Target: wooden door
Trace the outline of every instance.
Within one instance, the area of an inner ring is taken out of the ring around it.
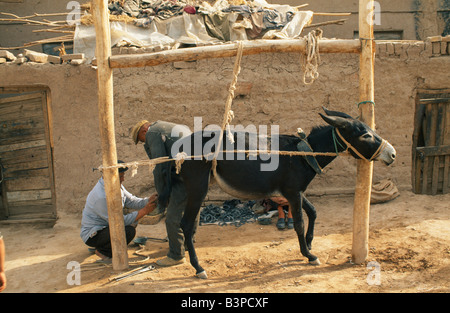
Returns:
[[[413,171],[412,175],[413,191],[419,194],[444,194],[450,192],[450,181],[449,177],[450,159],[450,90],[427,90],[418,92],[416,100],[415,128],[413,138]]]
[[[36,90],[28,92],[0,94],[0,150],[2,203],[0,217],[7,220],[40,219],[56,219],[52,149],[49,123],[48,96],[46,90]]]

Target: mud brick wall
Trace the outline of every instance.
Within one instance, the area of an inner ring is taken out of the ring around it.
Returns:
[[[299,55],[276,53],[243,57],[235,99],[232,108],[235,114],[232,125],[268,125],[279,125],[280,132],[294,134],[299,126],[308,133],[313,126],[325,124],[317,113],[322,111],[321,106],[346,112],[353,116],[358,116],[357,104],[359,100],[359,55],[322,55],[319,69],[320,77],[311,85],[304,85]],[[53,130],[55,174],[58,213],[81,213],[87,195],[101,174],[91,169],[101,164],[101,150],[98,121],[96,70],[87,64],[76,66],[70,65],[36,64],[28,62],[22,65],[7,63],[0,65],[0,87],[14,86],[41,85],[50,88],[53,117]],[[173,63],[152,67],[114,70],[115,123],[118,157],[126,161],[143,160],[147,158],[142,145],[135,146],[129,136],[130,128],[143,117],[150,120],[166,120],[194,127],[194,117],[202,117],[203,126],[221,123],[235,58],[225,58]],[[411,146],[416,94],[418,89],[436,89],[449,88],[448,71],[450,60],[449,55],[434,53],[434,42],[403,41],[399,42],[378,42],[376,49],[375,77],[376,125],[377,132],[392,143],[398,151],[398,160],[389,168],[376,162],[374,169],[374,181],[390,177],[402,189],[411,189]],[[356,171],[354,158],[342,156],[329,165],[323,174],[315,179],[308,190],[310,194],[351,193],[354,189]],[[125,185],[128,190],[140,196],[148,196],[153,190],[153,178],[147,167],[140,167],[135,177],[127,174]],[[229,199],[227,195],[212,185],[208,200]],[[114,53],[140,52],[139,49],[114,49]]]

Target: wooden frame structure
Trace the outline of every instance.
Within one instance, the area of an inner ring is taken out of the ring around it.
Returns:
[[[238,45],[234,43],[216,46],[190,48],[166,51],[155,53],[111,56],[111,46],[108,5],[108,0],[93,0],[93,13],[96,35],[96,52],[97,64],[99,121],[102,149],[103,175],[107,200],[113,258],[112,262],[114,270],[123,270],[128,268],[127,246],[126,242],[120,194],[120,185],[118,171],[110,167],[117,164],[117,159],[114,120],[113,85],[113,68],[152,66],[170,62],[195,60],[209,58],[217,58],[230,57],[237,55]],[[353,40],[319,40],[320,53],[358,53],[360,57],[360,70],[359,74],[360,94],[360,103],[359,107],[361,119],[373,129],[375,125],[374,118],[374,68],[375,46],[373,34],[373,0],[359,0],[359,39]],[[373,167],[373,162],[358,159],[353,219],[353,235],[352,258],[353,262],[359,264],[364,262],[368,255],[369,214]],[[271,40],[250,42],[245,42],[243,46],[243,55],[273,52],[305,52],[306,42],[303,38],[298,40]]]

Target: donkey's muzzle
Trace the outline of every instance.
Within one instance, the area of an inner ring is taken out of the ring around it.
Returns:
[[[388,165],[392,164],[395,160],[396,156],[396,151],[394,147],[388,142],[386,140],[386,143],[383,149],[377,159],[383,162],[387,165]]]

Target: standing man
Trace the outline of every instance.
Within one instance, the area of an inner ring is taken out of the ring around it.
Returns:
[[[166,226],[169,242],[169,251],[166,257],[156,262],[159,266],[170,266],[180,264],[185,262],[185,257],[184,236],[180,225],[186,205],[187,198],[184,186],[171,161],[156,165],[153,172],[156,190],[158,194],[158,209],[161,213],[167,206],[166,222]],[[173,144],[179,139],[188,136],[192,133],[187,126],[161,121],[151,123],[147,120],[143,120],[134,126],[131,133],[132,138],[135,143],[143,142],[146,153],[150,159],[167,156],[171,157],[171,149]],[[197,215],[196,226],[198,223],[198,217]]]
[[[112,254],[111,242],[109,228],[108,212],[104,182],[101,177],[87,197],[85,206],[83,211],[81,225],[81,231],[80,235],[82,239],[87,245],[96,249],[95,254],[101,258],[101,260],[108,263],[111,262]],[[125,232],[127,244],[135,237],[138,220],[153,211],[156,208],[157,194],[153,194],[150,198],[139,198],[128,192],[122,184],[124,180],[124,175],[128,168],[118,168],[121,187],[122,207],[126,207],[137,211],[124,215]],[[118,163],[125,163],[119,160]]]

